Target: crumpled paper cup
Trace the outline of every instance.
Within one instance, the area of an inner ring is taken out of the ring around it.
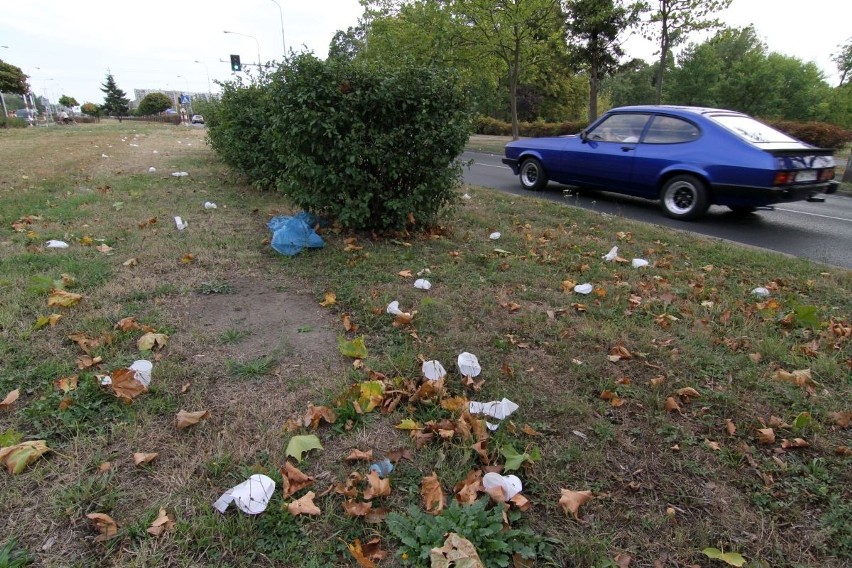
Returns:
[[[153,366],[151,362],[147,360],[137,360],[127,368],[134,371],[134,378],[148,389],[151,381],[152,368]]]
[[[484,475],[482,479],[482,485],[486,490],[498,487],[503,488],[504,500],[507,501],[522,491],[522,482],[516,475],[502,475],[493,472],[489,472]]]
[[[618,248],[617,246],[613,246],[608,253],[602,256],[602,259],[606,261],[613,261],[617,256],[618,252]]]
[[[446,376],[446,371],[440,362],[436,360],[430,360],[424,362],[422,365],[422,374],[429,380],[438,380]]]
[[[459,370],[463,376],[472,377],[478,376],[481,372],[481,367],[476,356],[467,352],[463,352],[458,356],[457,363]]]
[[[593,290],[593,286],[587,282],[583,284],[579,284],[574,287],[574,292],[582,294],[590,294]]]
[[[212,506],[222,514],[232,502],[236,505],[238,509],[247,514],[254,515],[261,513],[265,510],[275,489],[275,481],[265,475],[255,473],[245,481],[224,492]]]

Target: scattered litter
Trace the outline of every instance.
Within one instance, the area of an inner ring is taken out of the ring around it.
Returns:
[[[109,158],[109,156],[104,153],[102,153],[102,158]]]
[[[504,496],[504,502],[509,500],[522,491],[522,482],[516,475],[508,475],[504,476],[494,472],[487,472],[482,478],[482,484],[486,491],[498,487],[502,488]]]
[[[476,356],[468,352],[463,352],[458,356],[457,363],[459,369],[462,375],[468,377],[477,377],[481,372],[481,367]]]
[[[399,308],[399,301],[393,301],[387,306],[386,311],[388,314],[395,315],[399,315],[403,313]]]
[[[156,172],[156,168],[152,166],[153,167],[149,167],[148,170],[149,173],[153,173]]]
[[[153,150],[152,152],[153,154],[157,154],[160,153],[156,150]]]
[[[313,229],[319,222],[315,215],[302,211],[294,216],[277,216],[272,218],[267,225],[272,232],[271,247],[281,254],[288,256],[294,256],[306,248],[324,248],[324,241]]]
[[[606,261],[612,261],[616,259],[617,258],[618,248],[617,246],[613,246],[608,253],[602,256],[602,259]]]
[[[147,389],[150,386],[152,369],[153,366],[151,362],[147,360],[135,360],[128,368],[134,371],[134,378]]]
[[[466,193],[462,195],[462,199],[469,200],[471,199],[471,196],[468,194]]]
[[[593,290],[593,286],[587,282],[583,284],[579,284],[574,287],[574,292],[582,294],[590,294]]]
[[[637,268],[645,267],[649,265],[649,263],[646,259],[635,258],[631,260],[632,267]]]
[[[182,230],[186,228],[189,224],[183,220],[180,216],[175,216],[174,218],[176,226],[178,230]]]
[[[501,233],[499,232],[494,232],[490,234],[489,237],[492,240],[497,240],[501,237]]]
[[[217,501],[213,503],[213,507],[221,513],[225,512],[229,505],[234,502],[239,509],[245,513],[255,515],[264,512],[275,489],[275,482],[268,476],[261,474],[254,474],[245,481],[224,492]]]
[[[501,401],[492,401],[483,403],[474,401],[470,401],[469,406],[469,412],[472,414],[482,414],[498,420],[503,420],[517,410],[520,407],[515,403],[504,397]],[[500,424],[493,424],[486,421],[486,426],[492,431],[498,428]]]
[[[417,276],[423,276],[421,275],[427,274],[425,275],[431,274],[431,271],[428,267],[421,270],[417,273]]]
[[[374,471],[378,473],[379,477],[384,478],[392,472],[394,468],[393,462],[386,458],[375,463],[370,466],[370,471]]]
[[[750,292],[754,295],[761,297],[767,297],[770,295],[770,291],[767,288],[763,287],[758,287],[754,289]]]
[[[182,141],[178,140],[177,142],[178,144],[182,144]]]
[[[432,381],[441,379],[446,376],[446,371],[440,362],[436,360],[431,360],[429,361],[425,361],[422,365],[422,373],[427,379]]]
[[[216,203],[210,202],[209,201],[204,203],[204,208],[207,209],[216,209],[217,207]]]
[[[47,249],[48,248],[67,248],[69,247],[68,243],[65,242],[60,240],[49,240],[46,244]]]
[[[431,288],[431,284],[428,280],[424,279],[420,278],[422,279],[417,279],[414,283],[414,287],[420,289],[424,290],[428,290]]]
[[[180,171],[178,172],[173,172],[171,175],[174,177],[184,177],[190,175],[186,172]]]
[[[139,147],[139,145],[138,144],[130,143],[129,146],[132,147]]]
[[[588,436],[584,433],[580,431],[576,430],[572,430],[572,434],[583,439],[583,440],[587,440]]]
[[[100,385],[104,386],[108,386],[112,384],[112,380],[110,376],[109,375],[105,375],[101,377],[100,378]]]

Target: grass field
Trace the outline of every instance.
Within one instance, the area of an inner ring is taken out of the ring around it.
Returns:
[[[285,258],[268,247],[270,217],[292,212],[278,195],[257,192],[217,162],[198,128],[106,124],[0,132],[0,401],[0,448],[43,439],[50,451],[14,454],[21,473],[0,472],[0,554],[39,566],[366,566],[429,565],[429,552],[454,531],[472,541],[486,566],[726,566],[702,550],[741,555],[750,567],[842,567],[852,562],[852,484],[849,429],[852,359],[852,273],[552,203],[464,186],[457,210],[423,233],[379,236],[322,229],[325,247]],[[220,494],[257,473],[269,476],[278,484],[265,512],[256,516],[211,508]],[[522,497],[506,509],[493,503],[477,481],[486,470],[515,474],[523,483]],[[467,412],[467,402],[507,399],[519,408],[493,431]],[[101,384],[108,374],[116,385],[137,358],[153,362],[151,386],[133,394]],[[301,435],[316,435],[322,447],[288,459],[287,446]],[[476,355],[483,372],[468,380],[455,364],[462,351]],[[447,373],[440,385],[422,379],[422,363],[440,360]],[[367,476],[370,464],[388,456],[396,466],[385,480]],[[177,428],[179,412],[210,412],[194,426]],[[294,515],[296,499],[311,499],[320,513]],[[359,337],[367,351],[358,359],[341,354],[341,342],[353,350]],[[353,449],[373,453],[369,461],[347,460]],[[313,479],[297,486],[293,466]],[[430,280],[429,291],[413,287],[417,277]],[[135,466],[134,453],[158,455]],[[47,248],[48,240],[63,240],[69,248]],[[593,290],[586,296],[573,290],[586,282]],[[632,268],[633,258],[647,259],[648,267]],[[615,245],[619,259],[601,259]],[[386,312],[395,300],[404,316]]]

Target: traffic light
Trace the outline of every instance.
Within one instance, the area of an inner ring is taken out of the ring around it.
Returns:
[[[238,55],[232,54],[230,55],[231,67],[232,71],[241,71],[241,67],[240,56]]]

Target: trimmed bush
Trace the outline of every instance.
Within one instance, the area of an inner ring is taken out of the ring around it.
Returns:
[[[247,176],[250,182],[260,189],[272,189],[278,179],[285,171],[282,151],[272,140],[270,129],[273,124],[272,107],[270,100],[270,88],[268,83],[254,83],[245,85],[239,80],[223,83],[223,92],[219,101],[206,105],[204,115],[207,128],[207,141],[225,163]]]
[[[519,122],[519,137],[534,137],[557,136],[569,134],[577,134],[589,124],[585,121],[566,121],[558,123],[550,123],[542,121],[534,122]],[[475,119],[473,126],[475,134],[511,136],[511,124],[494,118],[481,116]]]
[[[310,54],[301,54],[282,65],[272,78],[270,98],[275,101],[265,151],[280,154],[285,174],[278,179],[278,189],[296,205],[318,215],[334,219],[346,228],[389,230],[427,226],[454,203],[462,172],[458,159],[470,134],[469,102],[457,76],[450,70],[415,66],[394,69],[337,59],[322,61]]]
[[[840,149],[844,147],[846,143],[852,142],[852,132],[834,124],[819,122],[802,122],[774,120],[767,120],[766,123],[798,139],[818,147]]]

